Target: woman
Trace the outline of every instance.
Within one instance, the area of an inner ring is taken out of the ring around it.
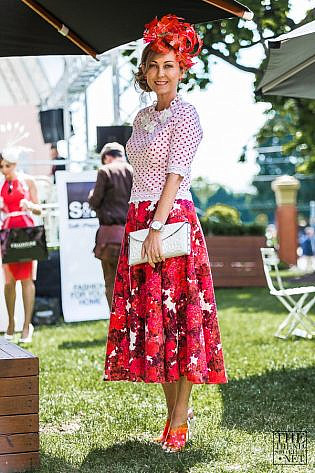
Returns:
[[[1,171],[5,178],[0,194],[0,210],[5,213],[5,218],[2,224],[2,229],[6,229],[33,226],[34,222],[30,214],[41,215],[41,210],[38,201],[36,184],[33,178],[27,175],[18,174],[16,169],[18,159],[20,152],[20,148],[8,148],[2,151]],[[4,338],[12,341],[14,332],[14,318],[16,291],[16,281],[21,280],[23,302],[25,315],[22,335],[19,341],[22,343],[30,343],[32,340],[33,328],[31,321],[35,296],[35,288],[33,279],[35,279],[36,265],[35,261],[22,262],[3,264],[5,283],[4,291],[6,304],[9,320],[8,328]]]
[[[178,84],[186,71],[192,64],[191,57],[199,53],[202,43],[190,24],[181,22],[174,15],[167,15],[159,21],[154,20],[145,27],[144,40],[150,43],[144,49],[136,81],[145,92],[156,92],[157,100],[154,104],[139,111],[134,120],[132,135],[125,147],[134,170],[133,184],[123,240],[117,269],[107,343],[104,376],[105,381],[125,380],[161,383],[165,394],[168,416],[163,432],[157,440],[167,452],[177,452],[184,447],[189,437],[193,414],[188,408],[192,385],[202,383],[212,384],[227,383],[209,260],[204,236],[195,209],[189,189],[191,180],[191,163],[202,137],[198,114],[194,106],[184,101],[177,92]],[[191,225],[191,255],[168,258],[163,257],[161,234],[162,225],[187,220]],[[133,231],[149,227],[149,233],[142,246],[142,257],[147,256],[149,262],[128,267],[128,234]]]
[[[305,268],[306,271],[312,273],[313,271],[313,258],[314,254],[313,250],[314,240],[314,228],[312,227],[306,227],[305,230],[301,244],[303,255],[306,263]]]

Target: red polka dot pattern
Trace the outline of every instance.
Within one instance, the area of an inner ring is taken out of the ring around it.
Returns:
[[[134,120],[132,134],[126,145],[126,150],[130,163],[133,167],[133,183],[129,203],[132,202],[148,200],[155,201],[159,200],[168,173],[180,174],[183,178],[175,198],[193,200],[190,190],[191,180],[191,164],[203,135],[197,111],[193,105],[183,100],[178,93],[167,111],[157,111],[154,104],[139,111]]]

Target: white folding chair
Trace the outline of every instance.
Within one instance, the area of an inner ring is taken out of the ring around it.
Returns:
[[[315,286],[291,288],[285,290],[278,267],[279,259],[274,248],[261,248],[264,270],[267,282],[271,295],[276,296],[284,306],[288,310],[289,314],[278,327],[275,336],[286,339],[292,335],[299,336],[310,339],[315,333],[314,331],[315,323],[308,314],[309,311],[315,302]],[[275,288],[270,273],[274,268],[278,289]],[[308,296],[311,296],[311,299],[307,301]],[[301,296],[295,299],[294,296]]]

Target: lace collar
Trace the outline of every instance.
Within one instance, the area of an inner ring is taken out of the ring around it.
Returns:
[[[155,100],[151,106],[149,108],[150,112],[157,114],[157,115],[165,113],[166,110],[170,110],[171,109],[182,100],[182,98],[180,94],[178,92],[175,97],[170,103],[169,107],[165,109],[158,111],[160,110],[156,110],[157,100]]]
[[[156,110],[157,101],[154,101],[152,105],[147,108],[149,113],[145,114],[142,118],[141,123],[142,128],[151,133],[154,132],[155,127],[157,126],[159,122],[163,124],[167,121],[168,118],[172,116],[172,111],[173,107],[177,105],[183,98],[177,93],[174,99],[170,103],[169,107],[160,111]]]

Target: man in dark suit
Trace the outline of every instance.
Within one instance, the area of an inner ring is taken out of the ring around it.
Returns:
[[[116,142],[105,144],[101,152],[102,165],[99,170],[94,190],[90,192],[89,201],[90,207],[95,210],[98,217],[100,226],[96,235],[96,244],[94,250],[95,256],[101,260],[105,283],[106,294],[109,306],[111,308],[114,284],[121,244],[123,236],[132,185],[133,172],[132,167],[126,160],[125,156],[124,147]]]
[[[66,164],[65,166],[66,159],[60,156],[56,144],[51,144],[50,151],[50,158],[53,160],[60,160],[60,164],[53,164],[52,167],[52,172],[54,183],[56,182],[55,179],[55,172],[61,170],[66,170]]]

